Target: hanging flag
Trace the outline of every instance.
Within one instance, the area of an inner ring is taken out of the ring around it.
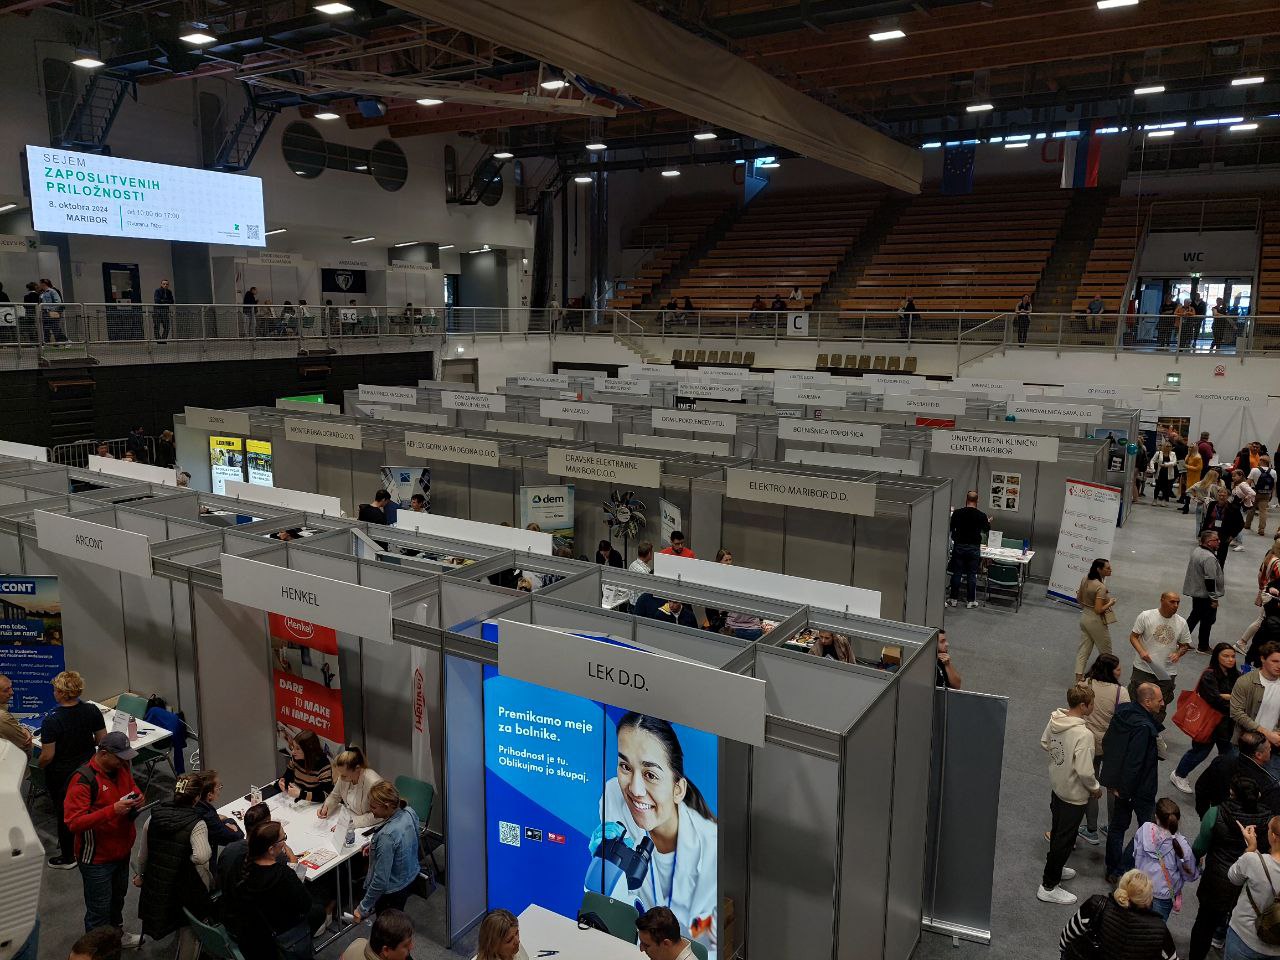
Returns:
[[[974,168],[976,146],[972,144],[948,146],[944,149],[942,186],[942,193],[949,195],[969,194],[973,191]]]
[[[1101,145],[1101,140],[1090,133],[1083,133],[1080,137],[1069,140],[1064,144],[1061,188],[1089,188],[1098,186]]]

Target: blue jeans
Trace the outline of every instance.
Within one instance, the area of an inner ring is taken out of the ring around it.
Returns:
[[[85,931],[108,925],[123,928],[123,908],[129,876],[129,861],[125,860],[99,864],[79,864],[85,903]]]
[[[1137,816],[1137,826],[1154,819],[1154,800],[1140,800],[1123,797],[1114,797],[1108,830],[1105,861],[1105,871],[1107,876],[1123,873],[1134,866],[1134,858],[1131,844],[1126,846],[1124,840],[1132,817]]]
[[[1271,960],[1274,954],[1269,955],[1257,952],[1243,942],[1235,930],[1229,927],[1227,933],[1223,954],[1223,960]]]
[[[1181,778],[1185,778],[1204,760],[1208,757],[1216,743],[1220,755],[1226,755],[1232,753],[1235,749],[1229,741],[1216,741],[1212,740],[1204,743],[1193,743],[1177,764],[1175,775]]]
[[[1166,898],[1153,898],[1151,909],[1167,921],[1173,909],[1173,900]]]
[[[972,544],[954,544],[951,559],[952,568],[951,587],[951,597],[958,600],[962,575],[966,581],[968,602],[974,602],[976,598],[976,579],[981,559],[981,546]]]

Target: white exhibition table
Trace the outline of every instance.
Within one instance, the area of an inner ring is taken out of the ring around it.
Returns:
[[[137,736],[130,741],[131,747],[138,750],[148,747],[152,747],[168,739],[171,735],[169,730],[138,720],[137,725]],[[106,731],[111,733],[118,711],[88,700],[101,711],[103,715]],[[42,745],[38,734],[33,734],[33,747],[38,748]]]
[[[310,881],[326,874],[364,849],[368,842],[367,835],[373,828],[368,827],[356,829],[356,842],[349,847],[344,845],[345,829],[342,836],[336,833],[340,819],[336,816],[321,820],[316,814],[320,804],[308,801],[297,801],[282,792],[263,800],[271,810],[271,818],[283,825],[288,845],[300,862],[307,867],[303,880]],[[225,804],[217,810],[219,816],[231,818],[242,824],[244,814],[251,804],[247,794]]]
[[[577,922],[534,904],[526,908],[518,917],[521,946],[531,960],[541,957],[553,957],[557,960],[637,960],[642,956],[638,946],[594,929],[580,929]]]
[[[1037,552],[1031,550],[1024,552],[1020,549],[1001,547],[997,548],[983,545],[981,549],[981,555],[983,559],[996,560],[1000,562],[1021,564],[1025,569]]]

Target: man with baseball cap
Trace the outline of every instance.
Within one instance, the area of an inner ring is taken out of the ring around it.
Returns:
[[[64,807],[65,822],[75,837],[75,855],[81,872],[85,903],[85,931],[108,925],[123,928],[123,908],[129,875],[129,859],[136,835],[134,822],[145,801],[132,776],[130,762],[138,755],[124,732],[114,731],[103,736],[93,757],[73,774],[67,786]],[[140,946],[140,935],[125,933],[122,944],[129,948]]]

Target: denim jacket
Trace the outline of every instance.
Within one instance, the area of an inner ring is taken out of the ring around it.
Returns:
[[[377,901],[383,894],[397,892],[410,885],[420,872],[419,855],[419,820],[415,811],[408,806],[400,809],[375,831],[371,840],[370,866],[366,880],[364,897],[358,907],[365,916],[372,912]]]

